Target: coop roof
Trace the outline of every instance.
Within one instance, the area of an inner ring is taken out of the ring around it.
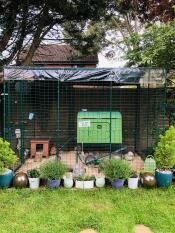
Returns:
[[[137,84],[141,82],[145,82],[149,83],[153,82],[164,83],[165,77],[163,69],[155,69],[133,68],[98,68],[92,69],[86,68],[77,69],[79,68],[60,68],[26,67],[17,67],[11,66],[9,67],[5,67],[4,72],[4,80],[58,80],[62,82],[95,82],[93,81],[103,82],[112,81],[116,83],[122,83]]]

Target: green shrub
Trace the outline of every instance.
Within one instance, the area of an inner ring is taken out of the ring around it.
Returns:
[[[15,164],[16,160],[17,160],[17,156],[16,156],[14,151],[10,148],[10,144],[6,141],[1,138],[0,139],[0,173],[2,173],[8,168]]]
[[[172,168],[175,164],[175,129],[172,125],[165,133],[165,135],[160,135],[160,140],[158,143],[157,148],[156,146],[154,157],[155,155],[156,164],[157,168],[164,169],[168,169]]]
[[[41,177],[45,179],[52,180],[56,180],[62,178],[62,177],[66,172],[67,170],[65,165],[60,162],[49,162],[47,163],[42,166],[41,165],[40,171]]]
[[[114,181],[118,179],[125,179],[129,178],[132,173],[132,171],[128,164],[128,163],[124,162],[126,161],[120,160],[109,160],[104,164],[103,164],[101,168],[106,178],[113,182]]]
[[[37,169],[33,169],[27,172],[28,177],[32,178],[36,178],[40,177],[40,174],[38,170]]]

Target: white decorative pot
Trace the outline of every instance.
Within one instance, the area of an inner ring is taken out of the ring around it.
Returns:
[[[97,188],[98,187],[101,188],[105,186],[105,177],[96,177],[95,183]]]
[[[71,178],[64,178],[64,187],[68,188],[72,188],[73,186],[73,179]]]
[[[76,180],[75,183],[75,187],[79,189],[90,189],[94,188],[94,181],[93,180],[89,181],[80,181]]]
[[[40,178],[29,178],[29,187],[32,189],[38,189],[39,188]]]
[[[138,177],[136,178],[129,178],[128,181],[128,188],[131,189],[137,189],[138,187],[138,182],[139,178]]]

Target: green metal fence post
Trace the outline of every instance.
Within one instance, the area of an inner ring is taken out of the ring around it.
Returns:
[[[60,82],[58,79],[57,84],[57,154],[56,154],[57,156],[56,157],[58,162],[60,153],[59,151],[60,147]]]
[[[20,157],[22,165],[24,162],[24,128],[23,113],[23,94],[24,90],[23,89],[23,81],[19,81],[20,83],[20,122],[19,126],[20,124],[21,138],[20,153]]]
[[[109,102],[110,114],[110,125],[109,129],[110,131],[110,140],[109,153],[109,157],[111,160],[112,154],[112,133],[111,135],[112,127],[112,81],[110,81],[110,91],[109,96],[110,104]]]
[[[3,105],[4,110],[3,108],[4,112],[3,114],[4,120],[4,127],[3,125],[4,129],[4,133],[3,131],[4,135],[4,139],[6,139],[6,82],[5,80],[3,85],[4,99],[4,107]]]

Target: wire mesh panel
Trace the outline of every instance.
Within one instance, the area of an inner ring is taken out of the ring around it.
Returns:
[[[111,81],[95,80],[79,82],[78,80],[68,81],[42,79],[17,80],[11,79],[4,82],[4,112],[5,110],[4,134],[5,138],[10,141],[13,148],[19,155],[23,163],[26,155],[30,156],[32,148],[31,145],[35,139],[36,146],[35,150],[42,151],[46,139],[49,144],[49,154],[54,155],[61,159],[71,168],[75,162],[77,150],[84,154],[85,159],[90,153],[97,158],[110,158],[116,155],[117,151],[123,150],[136,152],[140,154],[148,148],[153,146],[156,139],[166,123],[165,110],[165,90],[164,83],[159,79],[163,77],[151,71],[146,73],[138,82],[123,83]],[[155,82],[155,75],[160,78]]]

